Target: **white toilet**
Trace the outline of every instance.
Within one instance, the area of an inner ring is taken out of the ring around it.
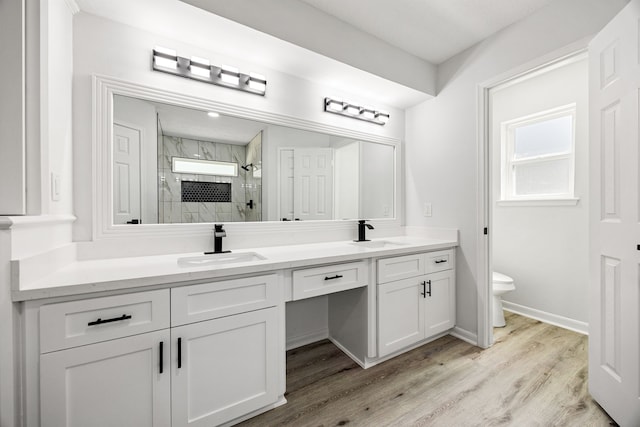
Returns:
[[[514,282],[512,278],[501,273],[494,271],[492,280],[493,302],[493,327],[504,327],[506,324],[503,311],[502,299],[501,298],[504,293],[515,290]]]

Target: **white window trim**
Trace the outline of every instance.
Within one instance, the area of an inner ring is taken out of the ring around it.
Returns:
[[[529,203],[528,206],[544,206],[577,204],[578,198],[575,197],[575,150],[576,104],[572,103],[501,123],[501,199],[498,204],[502,206],[515,205],[511,202],[539,202],[534,204]],[[572,117],[571,142],[570,151],[554,154],[537,156],[521,159],[513,160],[515,140],[515,128],[569,115]],[[556,160],[569,159],[569,192],[565,193],[551,194],[515,195],[514,166]],[[545,201],[556,201],[556,203],[539,203]],[[518,205],[524,206],[528,204],[518,203]]]

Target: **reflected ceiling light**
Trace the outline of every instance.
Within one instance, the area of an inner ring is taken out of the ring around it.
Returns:
[[[209,117],[216,118],[220,116],[220,114],[216,112],[211,111],[207,113]]]
[[[371,107],[363,107],[338,99],[326,97],[324,100],[324,111],[327,112],[366,121],[380,125],[385,125],[388,121],[390,116],[387,112],[376,110]]]
[[[255,73],[245,74],[240,72],[237,68],[225,65],[219,66],[211,65],[208,59],[196,57],[186,58],[177,56],[176,51],[171,49],[156,46],[153,50],[153,70],[175,75],[212,84],[226,87],[251,93],[263,96],[265,95],[267,82],[265,77]]]

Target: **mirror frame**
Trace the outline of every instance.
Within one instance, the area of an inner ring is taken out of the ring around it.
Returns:
[[[208,111],[216,111],[226,115],[258,121],[302,130],[311,131],[389,145],[395,148],[394,169],[395,178],[394,187],[394,218],[372,219],[383,228],[400,227],[402,223],[403,213],[402,207],[401,140],[348,129],[297,118],[252,109],[217,101],[185,95],[163,89],[105,76],[92,75],[93,113],[92,123],[93,129],[92,143],[93,163],[93,240],[122,237],[134,237],[138,238],[151,237],[197,235],[211,232],[211,223],[167,224],[142,224],[133,226],[113,224],[112,214],[113,210],[112,161],[113,117],[114,95],[120,95],[189,108]],[[226,224],[243,233],[289,231],[293,225],[296,231],[323,228],[336,230],[353,228],[353,220],[319,220],[298,222],[265,221],[247,222],[230,222]]]

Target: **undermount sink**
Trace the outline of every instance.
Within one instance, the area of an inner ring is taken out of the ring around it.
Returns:
[[[202,266],[221,265],[236,263],[258,261],[267,259],[266,257],[254,252],[250,252],[234,253],[230,253],[212,254],[179,258],[177,261],[179,267],[195,267]]]
[[[370,241],[366,241],[354,242],[348,243],[357,247],[374,248],[389,248],[405,246],[407,245],[406,243],[398,242],[383,240],[374,240]]]

